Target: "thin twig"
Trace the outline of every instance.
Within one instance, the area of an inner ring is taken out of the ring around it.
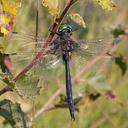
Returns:
[[[49,108],[52,103],[56,98],[62,91],[64,88],[64,86],[63,86],[57,90],[50,98],[47,102],[43,107],[44,108],[42,108],[35,114],[35,118],[36,118],[40,115],[46,110]]]
[[[91,128],[98,128],[102,123],[106,121],[106,119],[107,118],[103,117],[97,121],[96,120],[94,124],[92,124]],[[111,109],[110,115],[111,115],[114,114],[112,115],[119,113],[121,110],[122,112],[122,107],[119,109],[115,110],[115,107],[112,111]],[[125,104],[125,106],[123,106],[123,109],[126,109],[128,105],[128,104]]]
[[[2,95],[7,92],[9,91],[13,91],[12,90],[11,88],[7,86],[8,87],[4,87],[4,88],[0,90],[0,95]]]
[[[60,81],[61,80],[58,80],[56,81],[58,88],[61,88],[61,84],[62,85]]]
[[[95,120],[95,124],[94,122],[90,128],[98,128],[102,123],[106,121],[106,118],[104,117],[103,116],[100,120],[96,121]]]
[[[99,106],[95,101],[95,103],[97,107],[102,113],[106,119],[110,122],[113,127],[114,128],[118,128],[118,126],[113,122],[108,114],[108,113],[105,112],[101,107],[102,106]]]

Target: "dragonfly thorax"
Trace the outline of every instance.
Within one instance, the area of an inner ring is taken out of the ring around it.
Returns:
[[[72,52],[73,50],[74,44],[73,46],[74,43],[72,39],[71,39],[69,34],[63,34],[65,35],[59,36],[52,42],[52,44],[54,53],[58,53],[59,52],[60,53],[61,51],[61,55],[62,54],[66,52]]]
[[[73,44],[72,44],[71,40],[65,40],[61,45],[61,50],[64,52],[72,52],[73,48]]]
[[[74,43],[72,39],[71,40],[71,35],[69,34],[65,34],[63,35],[58,37],[60,41],[60,47],[63,52],[71,52],[73,49],[73,43]]]

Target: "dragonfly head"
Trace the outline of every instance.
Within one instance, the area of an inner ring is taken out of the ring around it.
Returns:
[[[69,34],[71,35],[72,33],[72,26],[71,25],[66,23],[62,23],[59,28],[58,31],[58,32],[60,35]]]

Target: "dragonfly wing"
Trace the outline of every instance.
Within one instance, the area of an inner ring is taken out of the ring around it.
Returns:
[[[101,55],[101,54],[106,52],[109,51],[109,50],[113,43],[113,40],[111,39],[109,40],[101,40],[87,41],[79,41],[76,43],[74,43],[74,47],[75,45],[74,50],[75,54],[78,54],[76,55],[86,58],[84,59],[88,59],[92,57],[97,55]]]
[[[32,50],[32,49],[31,47],[29,52],[27,51],[28,52],[24,51],[26,52],[23,51],[19,53],[19,52],[11,56],[11,59],[14,66],[12,67],[16,68],[13,70],[19,71],[17,69],[17,67],[20,71],[21,70],[29,63],[30,63],[37,54],[37,52],[35,53],[36,52]],[[48,70],[50,70],[57,67],[60,63],[61,58],[53,54],[49,54],[51,53],[44,55],[44,58],[36,65],[35,65],[33,70],[37,73],[42,72]],[[16,73],[15,71],[13,72]]]
[[[116,41],[113,39],[108,39],[110,40],[106,39],[108,40],[103,40],[87,41],[82,41],[74,42],[74,48],[72,54],[71,64],[74,64],[71,66],[77,65],[75,66],[81,68],[86,65],[87,62],[91,60],[97,56],[102,56],[106,57],[107,56],[106,52],[107,54],[111,49],[113,45],[113,41],[114,42]]]
[[[49,54],[51,55],[47,54],[49,55],[44,56],[46,57],[40,61],[34,68],[39,71],[46,70],[50,70],[57,67],[60,63],[61,62],[61,58],[58,57],[54,55]]]
[[[31,62],[34,57],[35,57],[38,52],[44,52],[44,50],[46,50],[51,51],[46,55],[45,55],[43,60],[33,68],[41,71],[47,69],[49,69],[57,67],[56,65],[58,65],[61,59],[59,58],[61,58],[60,55],[61,57],[59,50],[58,51],[58,52],[54,54],[55,50],[54,45],[49,45],[49,47],[44,49],[43,50],[43,46],[46,42],[45,39],[39,38],[38,39],[40,40],[36,41],[35,42],[33,35],[27,35],[23,33],[21,34],[14,33],[13,36],[18,37],[26,37],[24,38],[23,39],[23,40],[19,38],[19,40],[13,40],[13,42],[11,44],[15,45],[17,47],[16,45],[18,45],[18,48],[16,50],[15,55],[12,55],[11,57],[14,63],[17,65],[21,66],[21,70],[29,63]],[[28,38],[28,37],[32,37],[30,38],[29,39],[27,44],[24,40]],[[42,68],[39,68],[40,67]]]
[[[23,41],[27,43],[34,42],[40,42],[45,40],[40,36],[36,36],[36,35],[31,33],[31,34],[23,32],[13,32],[9,34],[8,35],[9,39],[12,41]]]

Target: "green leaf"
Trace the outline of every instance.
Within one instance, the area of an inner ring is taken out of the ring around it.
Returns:
[[[120,25],[118,25],[118,26],[112,29],[111,32],[115,38],[120,36],[121,35],[126,35],[127,33],[124,26]]]
[[[84,20],[81,15],[80,17],[80,14],[76,13],[75,13],[71,13],[73,14],[69,14],[68,17],[67,22],[71,25],[72,25],[74,30],[81,28],[79,27],[86,28],[86,25]]]
[[[49,12],[51,16],[55,19],[58,17],[60,12],[59,7],[59,1],[57,0],[51,0],[53,1],[49,0],[42,0],[42,3],[44,7],[47,7]]]
[[[0,50],[0,67],[2,72],[5,73],[6,71],[6,67],[4,63],[4,55]]]
[[[15,85],[14,81],[11,80],[9,75],[7,74],[0,74],[1,75],[1,79],[5,84],[11,88],[14,88],[15,86]]]
[[[30,120],[27,116],[21,109],[19,104],[11,102],[10,100],[5,100],[7,99],[0,101],[0,114],[9,124],[10,122],[10,125],[14,128],[30,128],[31,125]]]
[[[123,75],[126,73],[127,69],[127,63],[124,59],[123,56],[120,55],[119,57],[115,57],[115,63],[118,65],[122,72],[122,76]]]
[[[37,95],[39,95],[40,90],[40,86],[39,88],[38,85],[39,79],[35,76],[31,74],[32,75],[26,75],[22,77],[22,78],[17,81],[16,82],[15,90],[19,93],[18,94],[24,98],[29,98],[30,99]]]
[[[67,97],[62,94],[60,94],[60,101],[54,105],[55,108],[53,109],[57,108],[55,109],[59,108],[68,109],[69,108],[68,104],[68,100]],[[75,106],[79,101],[78,100],[82,99],[81,98],[77,98],[77,100],[76,102],[76,99],[74,99],[75,103],[74,102]],[[76,107],[75,110],[78,110]]]

